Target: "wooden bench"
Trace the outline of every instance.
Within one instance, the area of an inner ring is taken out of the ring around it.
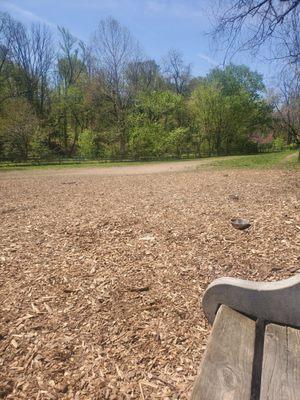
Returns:
[[[212,331],[192,393],[192,400],[300,400],[300,329],[300,274],[279,282],[252,282],[231,278],[223,278],[215,280],[207,289],[204,295],[202,304],[206,316],[213,326]]]

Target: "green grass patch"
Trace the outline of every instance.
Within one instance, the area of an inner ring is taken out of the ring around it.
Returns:
[[[271,153],[264,153],[255,155],[251,155],[202,158],[198,160],[200,164],[198,168],[221,169],[247,168],[251,169],[268,168],[290,168],[288,169],[300,168],[300,162],[298,162],[298,152],[294,150],[288,150],[283,152]],[[46,162],[37,163],[27,162],[29,163],[0,162],[0,171],[6,171],[52,169],[77,168],[103,168],[153,164],[168,162],[182,162],[190,160],[196,160],[195,158],[187,159],[173,159],[142,161],[106,161],[72,160],[72,159],[48,163]]]
[[[53,169],[76,168],[82,168],[99,167],[103,168],[124,166],[131,165],[139,165],[144,163],[142,162],[128,162],[124,161],[116,162],[87,161],[82,161],[78,162],[74,161],[67,161],[69,162],[53,163],[49,163],[45,162],[38,164],[26,163],[0,162],[0,171],[24,170],[43,169]]]
[[[300,162],[298,162],[298,153],[294,151],[287,151],[275,153],[266,153],[254,155],[236,156],[232,156],[217,158],[206,164],[207,167],[222,169],[229,169],[242,168],[257,169],[280,168],[300,168]]]
[[[0,171],[11,171],[24,170],[47,169],[77,168],[88,168],[93,167],[98,168],[119,167],[140,165],[151,164],[155,164],[169,162],[182,162],[191,160],[195,160],[195,158],[175,159],[152,160],[146,161],[148,160],[134,161],[129,160],[117,161],[100,161],[82,160],[78,161],[74,160],[66,160],[54,162],[46,162],[46,161],[38,163],[30,162],[0,162]]]

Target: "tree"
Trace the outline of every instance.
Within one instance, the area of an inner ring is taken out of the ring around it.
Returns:
[[[221,38],[227,42],[227,54],[231,54],[243,50],[252,50],[257,51],[265,44],[271,45],[273,50],[273,59],[282,59],[291,64],[299,64],[300,60],[300,36],[299,29],[300,17],[299,10],[300,0],[280,0],[276,1],[272,0],[233,0],[227,1],[221,0],[221,12],[218,17],[214,35],[217,38]]]
[[[0,122],[0,141],[2,149],[2,153],[6,158],[23,160],[27,160],[32,149],[34,139],[38,132],[38,122],[36,116],[32,107],[26,99],[20,99],[12,99],[6,103],[5,111]]]
[[[80,130],[84,129],[82,122],[82,117],[85,111],[83,103],[85,87],[88,81],[86,62],[89,52],[84,43],[75,37],[65,28],[59,27],[60,38],[59,47],[59,52],[57,64],[57,90],[52,97],[54,105],[53,109],[56,111],[55,116],[57,122],[58,128],[62,133],[63,141],[63,150],[65,154],[74,155],[76,150],[76,146],[78,141]],[[70,144],[70,130],[74,131]]]
[[[129,118],[130,122],[130,129],[129,146],[132,153],[135,158],[155,156],[161,156],[171,151],[174,155],[174,145],[176,153],[180,153],[180,136],[183,137],[183,131],[176,130],[180,127],[180,115],[184,106],[182,95],[175,94],[170,91],[154,91],[151,93],[144,93],[140,94],[136,102],[135,107]]]
[[[283,134],[288,144],[294,144],[299,147],[300,143],[300,76],[296,79],[291,80],[289,75],[284,71],[276,88],[275,93],[272,97],[272,102],[275,109],[275,125]]]
[[[86,71],[86,67],[85,63],[88,53],[86,45],[71,34],[66,28],[62,27],[58,27],[60,35],[60,41],[59,43],[60,53],[58,61],[58,72],[59,78],[63,85],[65,91],[67,91],[69,87],[77,82],[81,75]]]
[[[47,27],[39,24],[33,24],[29,30],[21,23],[15,20],[5,13],[0,13],[0,67],[1,87],[5,86],[2,92],[1,103],[7,99],[20,96],[25,96],[40,114],[44,114],[45,101],[48,94],[48,82],[49,74],[53,59],[53,46],[51,33]]]
[[[188,84],[191,78],[191,68],[190,64],[186,65],[184,63],[182,55],[178,50],[171,49],[163,60],[164,68],[165,75],[171,86],[175,88],[175,92],[178,94],[183,94],[187,92]]]
[[[127,133],[126,114],[126,110],[129,105],[130,99],[130,94],[128,90],[127,73],[130,65],[139,59],[139,49],[138,45],[131,35],[127,28],[123,27],[114,19],[109,18],[100,22],[94,36],[94,48],[98,62],[98,76],[102,83],[103,94],[112,103],[116,129],[116,135],[119,142],[119,148],[120,156],[124,158],[126,151]]]
[[[300,71],[300,0],[251,0],[247,1],[241,0],[232,0],[229,2],[221,1],[221,8],[223,10],[219,15],[214,32],[214,37],[225,39],[227,45],[227,49],[225,59],[230,55],[242,50],[258,52],[264,45],[268,45],[272,52],[270,59],[276,62],[280,62],[282,74],[289,76],[290,85],[295,81],[299,81]],[[290,124],[286,106],[284,113],[281,108],[283,104],[277,106],[278,113],[281,117],[282,121],[291,132],[292,124]],[[294,99],[292,95],[292,103],[295,104]],[[295,137],[295,132],[292,132],[292,136]],[[297,138],[295,143],[299,143]]]
[[[283,138],[292,143],[299,143],[299,80],[281,79],[281,90],[268,105],[265,98],[262,76],[243,65],[230,64],[222,68],[214,68],[204,77],[191,78],[190,66],[185,63],[182,54],[176,50],[171,50],[165,58],[163,67],[159,67],[156,61],[143,55],[137,43],[127,29],[111,18],[101,21],[94,35],[92,43],[88,46],[63,27],[58,27],[59,41],[55,49],[49,29],[37,23],[29,27],[0,12],[0,155],[15,158],[35,156],[47,157],[51,156],[122,157],[129,155],[138,158],[144,157],[181,156],[185,154],[222,153],[244,152],[254,146],[248,138],[258,138],[262,142],[273,137],[272,125],[278,149],[282,146]],[[271,108],[277,108],[273,116],[276,124],[270,122]],[[9,121],[9,113],[13,113],[14,107],[19,108]],[[294,71],[298,70],[294,62]],[[289,76],[287,69],[285,77]]]
[[[204,79],[204,81],[212,83],[212,82],[216,82],[221,89],[224,95],[233,95],[243,90],[247,92],[254,100],[260,98],[262,94],[265,90],[265,86],[263,82],[263,76],[255,71],[251,71],[250,68],[245,65],[235,65],[231,63],[222,69],[218,67],[211,70],[208,74]]]
[[[141,60],[130,62],[127,69],[126,73],[126,77],[127,83],[129,90],[132,95],[136,95],[140,92],[144,92],[149,91],[162,89],[164,85],[162,75],[161,77],[160,68],[157,63],[153,60],[149,59],[150,60]]]
[[[30,31],[22,23],[11,20],[9,31],[12,39],[11,44],[11,58],[15,65],[19,67],[19,81],[21,90],[21,94],[25,96],[41,115],[44,113],[45,100],[47,93],[48,77],[54,56],[52,38],[50,30],[44,25],[36,24],[31,25]]]
[[[206,145],[209,154],[215,153],[219,155],[224,152],[228,154],[233,151],[245,151],[248,147],[250,134],[258,128],[263,130],[267,127],[269,122],[268,118],[271,110],[263,99],[258,98],[254,95],[252,90],[249,91],[248,85],[243,85],[238,78],[226,80],[227,72],[215,70],[193,91],[189,104],[190,109],[194,120],[193,126],[196,133],[196,138],[199,145]]]
[[[11,31],[10,33],[10,28],[13,22],[11,17],[6,13],[0,12],[0,74],[1,74],[6,61],[8,60],[11,46],[12,38]]]
[[[10,58],[10,53],[12,38],[10,31],[10,27],[12,23],[11,17],[6,13],[0,12],[0,108],[4,102],[12,96],[12,91],[10,85],[10,79],[13,66]]]

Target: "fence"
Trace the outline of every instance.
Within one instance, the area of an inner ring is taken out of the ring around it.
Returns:
[[[124,158],[116,157],[93,159],[89,159],[82,157],[58,157],[46,158],[30,157],[26,160],[22,160],[4,159],[0,160],[0,167],[18,167],[52,165],[63,165],[86,164],[113,163],[120,163],[143,162],[184,160],[206,158],[220,156],[227,156],[253,154],[258,154],[258,152],[244,153],[236,151],[229,154],[223,153],[218,154],[212,153],[201,154],[200,156],[197,154],[190,154],[172,155],[166,154],[162,156],[153,157],[132,157]],[[260,149],[259,153],[280,152],[291,148],[289,146],[285,146],[285,148],[276,151],[270,148]]]

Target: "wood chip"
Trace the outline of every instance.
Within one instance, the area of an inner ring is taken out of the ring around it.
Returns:
[[[181,170],[177,173],[161,172],[162,164],[155,164],[155,174],[132,174],[133,166],[118,167],[108,174],[108,168],[48,169],[0,173],[0,202],[2,210],[0,233],[0,297],[1,301],[0,324],[0,393],[11,399],[146,399],[188,399],[207,343],[210,328],[203,314],[201,301],[205,288],[215,278],[229,276],[253,280],[281,280],[300,271],[299,256],[300,199],[295,182],[300,182],[300,171],[266,170]],[[254,223],[246,235],[232,228],[228,221],[235,215],[248,217]],[[238,194],[239,201],[229,198],[230,194]]]
[[[133,292],[143,292],[148,291],[150,290],[150,286],[143,286],[145,287],[129,288],[128,287],[128,291]]]

